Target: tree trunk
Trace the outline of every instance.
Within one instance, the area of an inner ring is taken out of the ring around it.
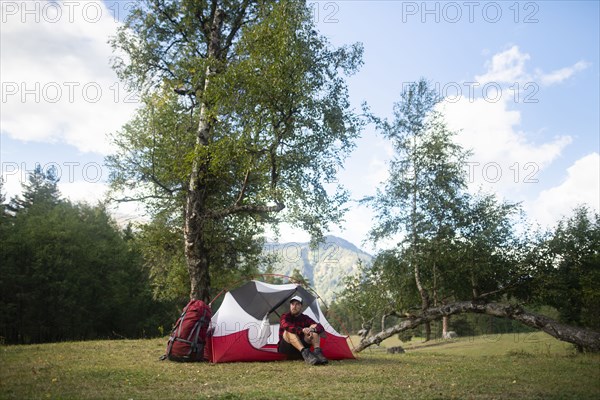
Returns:
[[[420,274],[419,269],[417,264],[415,264],[414,271],[415,279],[417,287],[421,297],[422,303],[422,313],[429,309],[430,304],[430,300],[427,292],[422,285],[420,278]],[[425,329],[425,342],[431,340],[431,326],[430,321],[424,321]]]
[[[448,335],[449,319],[450,317],[446,315],[442,317],[442,338],[446,339]]]
[[[200,160],[196,158],[193,163],[187,194],[184,217],[184,230],[185,254],[191,285],[190,298],[202,300],[208,302],[210,298],[210,286],[209,261],[206,250],[205,241],[205,229],[208,222],[204,196],[206,192],[205,172],[207,168],[207,160]],[[224,15],[223,10],[216,10],[212,23],[208,54],[209,64],[207,68],[204,82],[203,93],[207,93],[212,78],[216,73],[216,68],[214,64],[220,51],[220,36],[222,28]],[[210,135],[214,122],[209,112],[210,106],[205,98],[201,100],[200,113],[196,141],[196,146],[205,146],[209,143]]]
[[[427,342],[431,340],[431,323],[430,321],[426,321],[425,323],[424,321],[425,331],[425,338],[424,342]]]
[[[413,242],[412,249],[413,253],[411,263],[413,263],[413,268],[415,280],[416,285],[422,301],[422,312],[428,309],[430,305],[430,299],[427,291],[422,284],[421,279],[420,273],[420,269],[415,256],[417,239],[416,234],[416,228],[413,228]],[[429,321],[425,321],[425,342],[429,341],[431,337],[431,327]],[[413,204],[414,211],[412,212],[416,213],[416,204]],[[413,224],[417,225],[416,224],[413,220]]]
[[[422,324],[447,316],[464,313],[477,313],[491,315],[497,317],[513,319],[531,327],[541,330],[562,341],[572,343],[586,351],[595,352],[600,352],[600,332],[562,324],[545,316],[528,312],[519,306],[497,303],[480,303],[472,302],[458,302],[438,307],[428,309],[420,315],[400,323],[395,326],[363,340],[353,351],[359,352],[374,344],[379,344],[384,340],[397,333],[417,327]]]
[[[210,285],[209,262],[204,245],[204,239],[202,221],[197,217],[191,218],[186,216],[185,235],[185,253],[191,287],[190,292],[190,299],[202,300],[206,302],[210,302]],[[188,203],[194,203],[189,200],[195,198],[191,194],[188,198]],[[188,207],[192,208],[193,204]]]
[[[415,282],[422,301],[422,312],[429,308],[430,304],[429,295],[422,284],[419,265],[416,261],[416,248],[418,240],[417,227],[417,200],[418,184],[417,173],[415,172],[413,177],[411,221],[412,239],[412,253],[411,262],[414,272]],[[431,327],[428,320],[425,324],[425,343],[431,339]],[[413,134],[413,154],[416,150],[416,134]]]

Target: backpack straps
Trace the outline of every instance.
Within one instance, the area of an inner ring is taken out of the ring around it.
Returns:
[[[207,308],[204,308],[203,314],[201,318],[197,321],[188,339],[191,343],[191,347],[189,355],[193,353],[198,353],[204,350],[204,346],[205,342],[202,342],[200,347],[199,344],[199,336],[201,331],[205,325],[208,325],[206,320]],[[193,340],[192,338],[193,335]],[[203,359],[203,354],[202,357]]]
[[[192,302],[190,302],[185,308],[173,327],[168,341],[166,354],[160,357],[160,360],[169,359],[175,361],[204,361],[204,351],[206,340],[204,332],[208,335],[208,329],[211,319],[211,311],[209,307],[204,304],[202,307],[202,314],[200,317],[200,307],[188,310]],[[173,356],[173,348],[178,356]],[[190,332],[186,336],[182,337],[186,332]],[[175,343],[185,343],[176,346]],[[192,322],[197,318],[196,322]]]
[[[173,345],[175,341],[176,341],[182,327],[189,304],[183,309],[181,316],[177,320],[171,331],[171,333],[168,342],[167,349],[166,353],[159,357],[159,360],[162,361],[168,358],[171,354]]]

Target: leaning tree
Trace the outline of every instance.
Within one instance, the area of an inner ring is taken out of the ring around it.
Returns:
[[[180,227],[191,286],[190,298],[209,299],[210,273],[223,268],[235,268],[250,261],[261,249],[259,238],[265,223],[275,224],[284,220],[318,237],[327,224],[340,220],[347,195],[343,189],[330,185],[359,132],[361,121],[351,110],[344,76],[355,72],[361,63],[361,45],[334,48],[315,30],[310,11],[304,1],[290,0],[276,2],[264,0],[147,0],[136,2],[124,24],[112,41],[116,54],[114,65],[121,79],[141,94],[142,104],[136,116],[113,138],[118,150],[106,160],[112,171],[112,186],[122,200],[143,201],[151,212],[169,214],[167,218]]]
[[[428,276],[435,276],[440,261],[428,256],[428,247],[433,247],[439,251],[454,231],[462,205],[461,191],[467,185],[463,166],[468,154],[452,141],[454,133],[447,128],[440,113],[435,108],[440,99],[424,79],[405,88],[400,101],[394,107],[394,121],[381,123],[380,128],[393,145],[395,154],[389,166],[389,177],[384,186],[373,198],[364,199],[376,210],[375,224],[369,235],[375,241],[399,235],[403,236],[404,257],[408,263],[421,300],[421,309],[425,310],[434,305],[436,293],[433,286],[426,281]],[[426,340],[430,338],[430,324],[426,321]]]
[[[384,133],[394,144],[396,157],[390,164],[390,174],[384,188],[369,200],[376,210],[375,225],[370,234],[374,240],[398,238],[397,247],[378,256],[373,266],[374,272],[354,279],[353,286],[363,288],[358,301],[363,303],[366,296],[379,305],[380,292],[385,292],[390,299],[388,307],[379,314],[401,316],[402,320],[396,326],[386,329],[382,323],[382,331],[362,340],[357,350],[361,350],[394,334],[423,325],[427,328],[430,322],[463,313],[481,313],[515,320],[577,345],[581,349],[600,351],[600,332],[568,325],[524,310],[522,303],[534,304],[535,299],[545,299],[545,304],[551,303],[551,293],[560,296],[563,304],[577,305],[573,298],[585,299],[586,305],[597,304],[597,263],[598,243],[593,223],[581,222],[563,224],[571,229],[569,234],[559,233],[549,244],[538,243],[517,230],[518,226],[525,227],[518,205],[500,202],[492,195],[470,195],[466,190],[463,162],[468,154],[457,145],[436,108],[437,99],[426,81],[422,80],[407,87],[395,109],[395,120],[391,123],[381,123]],[[577,286],[561,293],[552,292],[563,277],[569,277],[588,290],[575,292]],[[347,303],[352,305],[357,295],[352,291],[345,291]],[[421,304],[415,305],[415,293]],[[594,321],[594,312],[586,314]],[[398,308],[389,310],[389,304]],[[511,300],[508,304],[497,302]]]

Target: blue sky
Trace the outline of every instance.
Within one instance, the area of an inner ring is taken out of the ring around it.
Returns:
[[[600,83],[599,2],[587,1],[488,2],[324,1],[310,2],[318,28],[335,45],[363,42],[365,52],[363,69],[348,80],[352,102],[357,109],[366,100],[374,114],[390,118],[394,101],[398,101],[403,85],[424,76],[449,97],[441,105],[450,127],[460,132],[456,139],[475,154],[467,167],[471,174],[471,190],[493,192],[508,200],[522,203],[530,219],[547,227],[580,202],[600,209],[599,102]],[[93,202],[101,198],[106,187],[107,171],[101,169],[103,157],[111,151],[104,135],[117,130],[131,116],[137,102],[128,96],[108,64],[112,49],[105,43],[131,5],[130,1],[113,2],[91,1],[52,2],[2,1],[0,78],[2,82],[0,121],[0,153],[5,189],[10,197],[19,192],[20,180],[37,164],[58,166],[62,173],[60,188],[68,198]],[[387,174],[387,164],[392,155],[390,145],[371,127],[367,127],[340,175],[340,182],[350,188],[354,200],[372,194]],[[366,208],[353,205],[344,225],[332,228],[332,232],[360,245],[370,227],[373,214]],[[140,218],[140,210],[131,205],[114,210],[120,220]],[[281,240],[306,240],[306,234],[283,228]]]

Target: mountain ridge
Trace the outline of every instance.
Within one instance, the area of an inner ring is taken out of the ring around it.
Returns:
[[[343,278],[353,275],[357,272],[360,264],[370,265],[374,257],[345,239],[332,235],[324,236],[324,241],[314,248],[310,248],[310,242],[266,242],[263,249],[264,255],[273,257],[273,272],[291,276],[296,268],[308,280],[311,285],[323,299],[329,302],[335,300],[336,294],[343,289]]]

